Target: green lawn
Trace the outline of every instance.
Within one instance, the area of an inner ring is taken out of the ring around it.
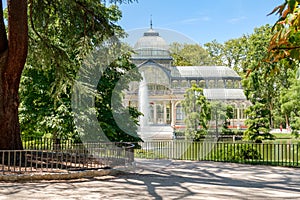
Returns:
[[[289,133],[274,133],[271,135],[275,136],[276,139],[293,139],[294,137]]]

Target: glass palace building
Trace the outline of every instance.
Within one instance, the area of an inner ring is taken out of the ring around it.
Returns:
[[[172,66],[173,59],[170,54],[169,47],[165,40],[154,30],[151,28],[134,44],[134,49],[135,53],[132,57],[132,62],[136,64],[147,85],[147,96],[148,114],[147,118],[149,126],[156,127],[171,127],[172,130],[184,128],[184,119],[185,115],[181,103],[184,98],[185,91],[194,83],[203,88],[204,94],[209,101],[218,100],[230,105],[234,108],[234,115],[232,120],[231,118],[229,127],[234,128],[244,128],[244,122],[245,118],[243,110],[251,104],[245,97],[241,84],[241,77],[233,70],[225,66]],[[139,83],[132,83],[126,93],[124,103],[139,108],[141,103],[140,92],[141,88]],[[155,137],[159,139],[171,137],[170,134],[163,136],[157,133]]]

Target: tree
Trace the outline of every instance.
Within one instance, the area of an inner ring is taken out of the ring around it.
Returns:
[[[1,8],[0,37],[0,75],[1,73],[0,86],[0,149],[22,149],[20,134],[20,126],[18,118],[19,97],[18,93],[21,76],[27,56],[28,46],[28,34],[29,32],[30,55],[32,56],[29,62],[35,62],[34,67],[45,67],[52,70],[55,75],[55,83],[51,84],[53,93],[58,99],[64,97],[66,91],[70,86],[83,57],[91,48],[107,38],[121,31],[120,27],[114,24],[121,16],[120,12],[114,4],[107,8],[100,0],[87,1],[60,0],[50,1],[28,1],[16,1],[8,0],[8,16],[7,20],[8,28],[7,33],[5,28],[3,11]],[[116,0],[111,2],[131,2],[131,0]]]
[[[177,66],[196,66],[207,65],[211,65],[211,60],[208,53],[204,48],[197,44],[182,44],[175,42],[170,45],[170,48],[171,54],[174,60],[174,65]]]
[[[300,10],[299,6],[300,0],[285,0],[282,4],[274,8],[272,12],[269,15],[276,13],[279,17],[279,18],[272,28],[273,32],[272,38],[269,43],[268,54],[265,60],[270,63],[284,63],[281,65],[274,65],[272,72],[276,72],[269,74],[272,76],[280,74],[289,74],[283,82],[285,86],[280,94],[281,112],[284,116],[283,121],[285,117],[286,127],[293,126],[292,130],[295,134],[300,127],[298,109],[299,111],[298,94],[298,80],[295,79],[299,77],[299,72],[300,48],[299,44],[300,40],[300,34],[299,30],[300,26],[299,22],[300,20],[299,12]]]
[[[298,63],[290,59],[283,59],[277,62],[267,62],[265,58],[269,55],[268,48],[269,50],[270,41],[273,36],[272,27],[269,25],[265,25],[254,29],[253,33],[240,38],[228,40],[223,45],[215,41],[205,44],[207,50],[215,63],[228,66],[232,68],[243,77],[242,83],[247,98],[254,106],[257,102],[263,104],[265,108],[269,109],[268,116],[264,116],[268,118],[270,128],[278,127],[282,124],[287,124],[284,126],[288,127],[290,114],[282,111],[281,106],[280,99],[283,94],[283,92],[289,88],[293,82],[293,73],[297,68]]]
[[[294,78],[294,82],[290,88],[285,90],[282,94],[281,97],[281,108],[282,112],[289,116],[290,126],[291,129],[293,134],[297,137],[299,136],[298,130],[300,130],[300,106],[299,102],[300,94],[300,81],[295,79]]]
[[[197,140],[198,140],[207,133],[208,127],[208,122],[211,118],[210,105],[205,96],[204,97],[203,89],[199,87],[195,84],[193,84],[191,88],[187,89],[184,96],[184,100],[182,101],[182,105],[185,113],[186,137],[190,139]]]
[[[2,2],[1,0],[0,41],[0,112],[0,138],[1,136],[0,145],[0,149],[22,149],[22,145],[20,135],[20,127],[18,117],[18,111],[19,101],[18,92],[21,74],[26,60],[28,43],[27,8],[27,1],[18,1],[8,0],[7,4],[8,8],[8,29],[6,34],[6,27],[5,29],[3,10]]]
[[[275,128],[280,126],[280,124],[286,124],[288,126],[288,116],[285,115],[288,114],[281,111],[280,95],[281,96],[283,91],[290,87],[291,83],[292,83],[290,78],[294,76],[292,72],[297,67],[296,63],[286,60],[282,60],[276,63],[272,62],[265,62],[265,58],[268,54],[268,50],[269,42],[272,36],[272,31],[271,26],[267,25],[255,29],[254,33],[249,36],[247,42],[248,48],[245,60],[243,66],[245,76],[242,82],[247,97],[252,103],[254,105],[258,103],[264,104],[266,108],[270,111],[267,116],[270,124],[270,128]],[[281,71],[278,71],[279,68],[285,69]]]
[[[23,138],[36,137],[57,137],[67,139],[75,139],[76,134],[74,128],[73,117],[71,107],[71,100],[70,96],[71,90],[69,89],[62,95],[62,91],[59,100],[53,97],[52,88],[56,78],[55,75],[55,69],[49,69],[45,67],[39,67],[30,61],[32,55],[28,55],[27,64],[24,69],[22,74],[19,93],[20,93],[21,104],[19,110],[19,115],[21,127],[21,131]]]
[[[216,40],[213,41],[204,45],[209,53],[211,58],[213,59],[212,63],[216,65],[222,65],[227,66],[235,70],[237,73],[242,74],[242,66],[246,56],[247,50],[247,36],[245,36],[235,39],[231,39],[227,41],[223,44],[218,43]]]
[[[226,135],[227,134],[232,134],[232,130],[230,129],[229,128],[230,123],[230,119],[232,119],[234,115],[233,106],[229,105],[226,105],[225,116],[224,116],[225,118],[222,129],[222,133]]]
[[[97,110],[98,118],[100,125],[103,131],[110,141],[123,142],[137,142],[142,141],[139,137],[137,133],[138,117],[142,114],[135,108],[131,107],[125,108],[122,103],[122,91],[130,89],[128,88],[130,81],[141,81],[141,76],[138,70],[133,70],[137,67],[129,61],[130,55],[124,54],[108,66],[102,75],[97,87],[98,93],[96,99],[95,106]],[[130,70],[130,75],[128,78],[124,78],[124,75]],[[121,127],[118,123],[122,123]]]
[[[216,133],[215,135],[218,139],[220,135],[221,134],[230,134],[231,132],[231,131],[228,127],[229,122],[228,120],[233,118],[233,108],[232,106],[220,101],[212,101],[210,102],[211,112],[211,122],[212,120],[214,127],[215,125],[215,131]]]
[[[212,40],[214,41],[204,44],[204,45],[209,54],[212,59],[212,64],[219,66],[226,65],[224,62],[223,57],[223,44],[220,43],[215,40]]]
[[[248,108],[245,113],[247,114],[248,118],[247,120],[246,118],[245,124],[247,125],[247,129],[244,133],[244,135],[243,139],[247,141],[248,140],[253,141],[257,143],[261,143],[263,139],[264,140],[267,139],[272,139],[272,135],[269,133],[270,129],[270,124],[267,116],[269,115],[270,109],[266,108],[264,104],[260,103],[256,103],[256,104]]]

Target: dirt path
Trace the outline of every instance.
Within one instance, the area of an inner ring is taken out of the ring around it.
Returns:
[[[120,199],[124,200],[130,199],[134,200],[145,199],[179,199],[177,200],[186,199],[255,199],[300,199],[300,169],[263,166],[254,166],[237,164],[209,162],[176,161],[162,160],[137,160],[136,169],[133,173],[116,176],[105,176],[105,177],[81,179],[66,181],[31,182],[21,183],[6,183],[0,182],[0,199],[93,199]]]

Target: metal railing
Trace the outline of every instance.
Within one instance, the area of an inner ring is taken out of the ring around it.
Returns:
[[[261,143],[244,143],[208,142],[207,141],[201,142],[196,142],[181,140],[173,141],[148,141],[140,144],[142,149],[135,149],[135,157],[138,158],[163,159],[186,160],[207,161],[230,162],[254,164],[284,166],[295,167],[300,167],[300,144],[283,144]]]
[[[109,168],[114,168],[114,167],[130,165],[134,161],[133,152],[134,145],[127,143],[93,143],[79,144],[69,143],[66,145],[59,144],[59,148],[55,148],[53,144],[47,149],[44,147],[51,144],[44,141],[43,146],[34,145],[34,149],[26,149],[26,146],[23,148],[27,150],[0,150],[0,174],[22,174],[40,172],[58,172],[56,173],[78,170],[92,169]]]

